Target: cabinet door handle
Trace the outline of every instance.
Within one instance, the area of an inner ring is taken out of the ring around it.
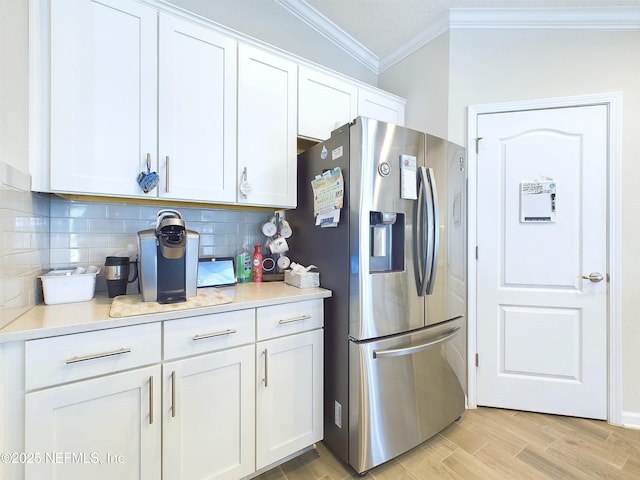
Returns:
[[[285,324],[304,320],[312,318],[311,315],[309,315],[305,314],[297,317],[291,317],[293,318],[279,320],[279,324]]]
[[[263,350],[264,358],[264,380],[263,378],[265,388],[268,387],[268,349]]]
[[[154,381],[153,376],[150,376],[149,379],[149,424],[153,424],[154,418]]]
[[[166,155],[165,160],[165,192],[169,194],[170,188],[170,182],[169,178],[170,172],[170,157]]]
[[[130,353],[131,352],[130,348],[123,347],[117,350],[88,355],[82,356],[75,356],[65,361],[66,364],[70,364],[75,363],[102,358]]]
[[[172,410],[171,416],[174,417],[176,416],[176,372],[172,370],[171,377],[172,384],[171,399],[172,403],[171,412]]]
[[[210,338],[214,337],[227,335],[237,333],[237,329],[228,329],[223,331],[222,331],[203,334],[197,334],[192,337],[192,340],[196,341],[199,340]]]

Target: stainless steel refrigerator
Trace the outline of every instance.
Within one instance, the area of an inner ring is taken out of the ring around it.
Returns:
[[[328,447],[360,474],[403,453],[425,441],[459,418],[465,410],[466,378],[466,194],[465,149],[439,138],[395,125],[360,117],[334,131],[329,139],[298,155],[298,206],[286,216],[295,233],[289,240],[291,258],[298,263],[318,265],[321,286],[333,290],[333,296],[325,300],[324,440]],[[312,189],[311,181],[326,172],[336,173],[338,166],[345,186],[339,220],[325,226],[317,225],[314,207],[318,208],[320,195]]]

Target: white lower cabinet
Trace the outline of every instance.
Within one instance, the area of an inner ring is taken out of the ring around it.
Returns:
[[[20,344],[24,360],[24,387],[16,388],[15,398],[21,398],[24,391],[24,476],[27,480],[72,479],[110,480],[115,479],[158,480],[240,479],[271,466],[322,439],[323,300],[316,299],[117,328],[31,340]],[[9,385],[8,375],[0,368],[0,380]]]
[[[163,364],[164,385],[163,406],[163,479],[239,479],[254,472],[254,439],[255,417],[254,413],[255,397],[253,383],[255,368],[255,345],[246,346]]]
[[[25,457],[25,478],[30,480],[53,479],[87,479],[98,480],[131,479],[157,480],[161,477],[160,462],[160,444],[162,423],[160,415],[160,366],[153,366],[51,388],[26,394],[25,403],[25,454],[32,457]]]
[[[161,474],[161,366],[161,326],[158,322],[140,325],[39,339],[25,342],[25,456],[25,478],[29,480],[90,478],[95,480],[124,479],[158,480]]]
[[[261,469],[323,439],[322,415],[323,337],[323,330],[316,330],[257,343],[257,353],[256,446],[256,468]]]

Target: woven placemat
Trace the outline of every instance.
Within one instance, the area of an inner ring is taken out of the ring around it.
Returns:
[[[143,302],[140,295],[124,295],[115,297],[112,302],[110,310],[110,317],[116,318],[172,311],[212,306],[230,303],[234,300],[225,294],[213,288],[207,289],[198,289],[195,297],[188,298],[186,302],[175,303],[171,304],[160,304],[156,302]]]

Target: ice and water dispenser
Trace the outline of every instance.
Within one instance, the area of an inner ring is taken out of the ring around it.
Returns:
[[[370,244],[371,248],[369,261],[370,273],[382,272],[399,271],[404,270],[405,226],[405,217],[404,213],[371,211],[370,214]]]

